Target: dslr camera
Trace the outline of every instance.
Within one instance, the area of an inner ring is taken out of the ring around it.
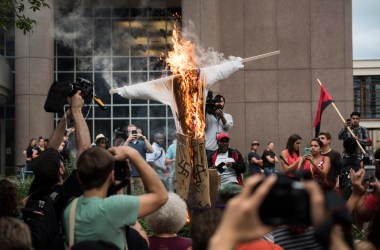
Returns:
[[[308,192],[305,189],[303,183],[289,179],[286,175],[279,175],[276,182],[267,195],[259,209],[259,216],[263,223],[269,225],[308,225],[311,223],[310,208],[310,200]]]
[[[85,103],[88,104],[90,103],[94,95],[93,93],[94,85],[92,82],[86,79],[78,77],[76,82],[62,82],[54,81],[49,90],[47,98],[45,102],[44,108],[46,112],[58,113],[63,111],[63,108],[66,103],[67,98],[72,96],[79,90],[81,90],[81,94]]]
[[[207,97],[206,100],[206,105],[205,110],[208,114],[215,115],[215,111],[218,109],[222,109],[223,107],[221,105],[217,104],[216,103],[220,101],[220,98],[215,98],[213,97],[213,93],[212,91],[208,91]]]

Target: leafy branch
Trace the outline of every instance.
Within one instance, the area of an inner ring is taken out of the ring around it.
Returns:
[[[7,30],[9,26],[13,23],[15,23],[17,28],[23,31],[24,34],[31,31],[36,23],[37,22],[24,14],[25,8],[24,0],[0,0],[0,14],[1,12],[0,21],[0,29]],[[26,0],[30,5],[29,9],[30,9],[34,12],[39,11],[43,8],[51,8],[46,2],[46,0]]]

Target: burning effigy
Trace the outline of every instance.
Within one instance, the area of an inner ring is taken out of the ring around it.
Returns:
[[[173,49],[168,54],[166,61],[173,75],[166,77],[146,82],[109,90],[111,94],[118,94],[129,99],[141,99],[157,101],[170,106],[174,117],[177,133],[176,167],[174,180],[175,184],[175,192],[187,201],[190,191],[192,198],[191,207],[207,207],[211,205],[210,199],[209,176],[205,146],[205,101],[207,97],[207,93],[211,86],[219,81],[227,78],[243,67],[244,62],[261,58],[280,53],[274,52],[259,56],[245,59],[237,57],[232,57],[220,64],[201,68],[197,67],[197,61],[194,43],[182,37],[176,26],[173,32]]]

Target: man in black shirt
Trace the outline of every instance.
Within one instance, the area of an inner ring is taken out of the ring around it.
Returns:
[[[331,166],[329,173],[327,175],[327,179],[331,187],[335,187],[337,190],[339,187],[337,183],[337,179],[339,174],[338,171],[338,166],[339,162],[342,158],[340,153],[336,151],[331,148],[331,134],[328,132],[321,132],[318,134],[318,138],[322,141],[323,145],[321,154],[330,158],[330,162]]]

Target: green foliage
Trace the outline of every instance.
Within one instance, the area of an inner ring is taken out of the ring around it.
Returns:
[[[66,179],[69,175],[70,176],[74,169],[76,158],[70,154],[69,153],[69,157],[66,159],[65,159],[64,163],[65,169],[66,175],[65,173]]]
[[[367,236],[367,232],[359,227],[353,224],[352,226],[352,230],[353,238],[356,240],[366,240]]]
[[[21,204],[22,200],[28,196],[30,186],[33,180],[33,177],[27,177],[23,180],[20,178],[15,176],[11,176],[6,178],[10,179],[10,180],[14,183],[16,184],[18,191],[19,204]]]
[[[0,23],[0,29],[7,30],[9,26],[13,23],[15,23],[17,28],[23,31],[24,34],[31,31],[36,23],[36,21],[24,15],[25,7],[24,0],[1,0],[0,9],[1,14]],[[41,10],[41,8],[51,8],[46,2],[46,0],[26,0],[30,5],[29,9],[30,9],[34,12]]]

